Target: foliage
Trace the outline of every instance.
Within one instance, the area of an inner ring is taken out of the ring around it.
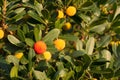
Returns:
[[[96,79],[101,80],[118,80],[120,76],[120,19],[120,0],[104,0],[106,1],[100,0],[0,0],[0,27],[4,32],[4,37],[0,41],[0,80],[8,80],[12,79],[19,80],[17,79],[24,80],[92,80]],[[51,60],[46,60],[42,54],[36,54],[33,47],[35,42],[40,41],[40,40],[45,42],[47,46],[47,50],[52,54]],[[59,51],[56,48],[54,44],[54,40],[59,39],[57,38],[65,40],[66,45],[64,49]],[[66,15],[66,8],[70,6],[74,6],[77,10],[75,15],[73,16]],[[67,30],[62,29],[66,21],[71,23],[71,29]],[[63,11],[64,17],[59,19],[57,18],[58,10]],[[19,59],[15,57],[15,53],[22,52],[23,56]]]

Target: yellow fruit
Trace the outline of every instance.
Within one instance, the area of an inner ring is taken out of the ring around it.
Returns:
[[[116,43],[113,41],[110,42],[111,46],[112,45]]]
[[[64,49],[65,47],[65,41],[62,39],[58,39],[54,41],[55,46],[59,51]]]
[[[43,55],[46,60],[46,61],[50,60],[52,56],[50,52],[48,51],[47,51],[43,53]]]
[[[22,58],[23,54],[22,52],[18,53],[15,53],[15,57],[19,59]]]
[[[120,41],[117,42],[120,44]]]
[[[76,13],[76,8],[73,6],[69,6],[66,10],[66,14],[69,16],[74,16]]]
[[[64,18],[64,14],[63,11],[59,10],[58,9],[58,14],[57,18],[60,19],[60,18]]]
[[[71,23],[70,22],[66,22],[64,26],[63,27],[64,30],[70,30],[71,28]]]
[[[92,80],[97,80],[97,78],[93,78]]]
[[[115,43],[117,47],[119,44],[119,42],[117,41]]]
[[[0,30],[0,38],[1,40],[4,36],[4,32],[1,28]]]

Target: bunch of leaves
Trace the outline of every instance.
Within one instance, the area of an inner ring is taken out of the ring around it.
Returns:
[[[119,79],[120,73],[120,59],[119,61],[120,53],[120,44],[115,44],[111,45],[110,42],[113,41],[119,41],[120,37],[120,25],[119,21],[120,11],[120,1],[114,0],[108,0],[104,1],[96,0],[0,0],[0,17],[1,27],[5,30],[5,34],[4,38],[0,40],[0,50],[1,54],[0,63],[0,73],[1,79],[27,79],[34,80],[32,79],[41,80],[78,80],[91,79],[96,78],[101,80],[106,79]],[[47,50],[52,53],[52,58],[50,61],[46,61],[41,55],[36,55],[36,54],[33,48],[34,43],[39,40],[43,40],[48,46]],[[72,17],[66,15],[66,17],[61,19],[57,19],[57,10],[61,9],[65,10],[69,5],[75,6],[78,12]],[[53,41],[58,38],[62,38],[66,41],[66,45],[65,49],[61,51],[57,51],[54,46]],[[72,25],[72,29],[68,31],[64,31],[62,28],[66,21],[70,21]],[[14,54],[19,51],[25,53],[21,59],[17,59]],[[7,28],[4,26],[7,25]],[[107,12],[106,14],[105,9]]]

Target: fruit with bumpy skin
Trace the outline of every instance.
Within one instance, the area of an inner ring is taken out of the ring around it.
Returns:
[[[45,51],[43,54],[43,55],[47,62],[48,61],[50,60],[52,56],[50,52],[49,51]]]
[[[41,54],[45,52],[47,48],[46,44],[44,43],[46,42],[41,41],[37,41],[34,45],[34,49],[37,54]]]
[[[4,32],[1,28],[0,30],[0,38],[1,40],[4,36]]]
[[[70,30],[71,28],[71,23],[70,22],[66,22],[64,26],[63,27],[64,30]]]
[[[65,47],[65,41],[62,39],[58,39],[54,41],[54,44],[58,51],[63,50]]]
[[[15,53],[15,57],[19,59],[21,59],[23,55],[23,53],[21,52],[17,53]]]
[[[66,14],[69,16],[74,16],[76,13],[76,8],[73,6],[69,6],[66,10]]]
[[[59,10],[58,9],[58,14],[57,18],[60,19],[60,18],[64,18],[64,14],[63,11]]]

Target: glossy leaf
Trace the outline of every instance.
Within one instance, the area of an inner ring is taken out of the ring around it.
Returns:
[[[17,34],[20,40],[23,42],[25,41],[25,37],[24,32],[20,29],[18,29],[17,32]]]
[[[18,65],[19,63],[19,58],[18,60],[15,56],[11,55],[8,55],[7,58],[7,62],[12,63],[15,65]]]
[[[83,44],[81,40],[77,39],[76,44],[75,42],[76,48],[76,50],[82,50],[83,48]]]
[[[78,39],[79,38],[73,35],[67,34],[59,37],[68,41],[74,41]]]
[[[45,25],[45,23],[42,19],[41,17],[40,19],[40,16],[34,12],[30,10],[29,12],[28,10],[28,15],[32,17],[34,19],[40,22],[40,23],[44,23]],[[38,16],[39,16],[39,17],[38,18]]]
[[[95,41],[94,37],[90,37],[86,44],[86,51],[88,55],[92,55],[94,49]]]
[[[58,38],[59,34],[60,34],[60,30],[58,29],[54,29],[50,31],[43,39],[43,41],[47,42],[52,41],[57,38]]]
[[[28,38],[25,38],[25,41],[28,46],[33,47],[34,43],[35,43],[32,39]]]
[[[13,66],[11,69],[10,73],[10,77],[13,78],[17,78],[18,76],[18,66]]]
[[[33,49],[31,48],[29,49],[28,58],[29,62],[28,67],[29,65],[28,69],[31,70],[33,65],[32,59],[33,59],[34,56],[35,58],[35,53]]]
[[[34,28],[34,32],[35,40],[37,41],[41,40],[42,35],[42,31],[37,28]]]
[[[15,45],[19,47],[23,47],[25,45],[23,43],[14,36],[12,35],[8,35],[7,37],[10,42]]]
[[[102,50],[101,53],[102,53],[102,57],[109,61],[111,61],[112,56],[110,52],[107,50]],[[110,63],[107,63],[106,65],[107,69]]]
[[[33,70],[33,74],[34,74],[36,80],[47,80],[48,79],[45,73],[46,72],[42,72],[35,70]]]
[[[99,48],[100,47],[104,47],[108,45],[111,40],[111,36],[109,35],[105,35],[107,36],[103,36],[99,42],[98,40],[97,47]]]

